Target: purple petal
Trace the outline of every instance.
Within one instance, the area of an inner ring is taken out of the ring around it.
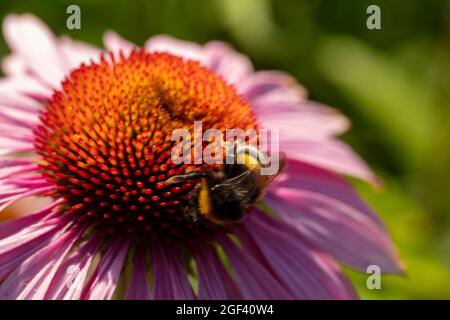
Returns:
[[[21,246],[55,229],[58,225],[58,220],[43,221],[33,222],[35,215],[29,217],[25,217],[4,222],[0,226],[2,235],[7,235],[0,240],[0,260],[7,253],[13,250],[17,250]],[[38,213],[39,215],[43,213]],[[3,230],[3,225],[5,226]]]
[[[59,41],[59,47],[69,62],[70,66],[73,68],[77,68],[83,63],[87,64],[93,61],[98,62],[100,55],[102,51],[94,46],[74,40],[68,37],[64,36]]]
[[[105,46],[107,50],[111,52],[116,53],[122,52],[125,56],[131,52],[136,46],[132,43],[124,39],[113,31],[107,31],[104,35],[103,41]]]
[[[138,249],[135,254],[135,258],[133,264],[133,269],[131,278],[130,283],[128,287],[126,298],[128,300],[149,300],[151,296],[147,278],[146,256],[143,249]]]
[[[61,264],[64,258],[74,244],[80,237],[84,230],[78,230],[74,228],[64,233],[60,237],[51,242],[49,245],[36,252],[7,277],[0,287],[0,299],[13,299],[17,300],[28,299],[34,299],[38,300],[43,299],[48,288],[54,276]]]
[[[271,112],[260,114],[258,117],[263,127],[267,128],[280,130],[280,138],[284,141],[290,141],[295,142],[301,140],[311,140],[315,141],[334,136],[346,132],[349,127],[349,120],[334,109],[317,104],[308,103],[306,105],[299,107],[294,110],[272,110]]]
[[[288,140],[283,140],[283,136],[280,136],[280,150],[286,153],[288,158],[304,162],[338,173],[353,176],[367,181],[379,186],[380,182],[376,176],[358,155],[345,144],[340,141],[333,139],[329,139],[316,141],[310,140],[300,140],[296,141]]]
[[[379,265],[384,272],[400,272],[401,268],[398,256],[381,221],[359,198],[349,185],[341,178],[324,170],[296,162],[289,162],[286,176],[269,190],[266,196],[266,201],[269,206],[276,211],[283,220],[295,227],[309,240],[323,250],[329,253],[345,263],[364,271],[370,265],[374,264]]]
[[[245,299],[256,299],[275,300],[292,299],[293,297],[268,270],[255,259],[251,256],[252,251],[244,251],[231,241],[227,236],[222,236],[218,240],[225,252],[234,272],[237,284],[242,294]]]
[[[246,56],[237,52],[227,44],[216,41],[207,43],[204,47],[188,41],[181,40],[165,35],[159,35],[149,39],[145,44],[145,49],[150,52],[167,52],[187,59],[194,60],[199,62],[209,69],[218,73],[226,80],[230,83],[237,85],[248,76],[250,76],[253,69],[251,62]]]
[[[16,201],[31,196],[37,195],[41,195],[48,191],[52,190],[55,187],[51,186],[46,186],[39,188],[34,189],[20,188],[16,188],[6,191],[4,189],[0,189],[0,212],[5,208]]]
[[[87,278],[89,269],[93,263],[93,260],[102,243],[102,239],[92,236],[88,240],[69,257],[60,267],[56,273],[45,295],[45,299],[58,300],[76,300],[80,299],[84,286],[83,286]]]
[[[180,40],[166,35],[159,35],[153,37],[146,41],[144,47],[147,51],[152,52],[167,52],[171,54],[186,58],[187,59],[195,60],[200,62],[204,62],[203,48],[200,45],[187,41]]]
[[[280,98],[285,101],[289,101],[297,104],[305,101],[307,96],[306,90],[290,75],[279,71],[258,71],[253,73],[242,82],[237,84],[244,97],[251,101],[257,112],[259,114],[260,105],[264,105],[269,109],[275,112],[278,107],[275,103],[271,107],[267,107],[267,105],[274,101],[275,98]]]
[[[206,243],[196,245],[191,251],[196,263],[198,278],[199,291],[198,294],[198,299],[203,300],[203,299],[208,300],[240,299],[241,296],[237,287],[234,281],[230,276],[225,268],[218,255],[216,249],[211,245]]]
[[[32,130],[28,128],[19,127],[12,124],[4,123],[0,123],[0,128],[1,136],[6,138],[15,139],[26,142],[34,142],[34,136]]]
[[[9,148],[19,149],[23,148],[32,149],[33,147],[33,141],[29,141],[32,139],[27,139],[27,140],[12,136],[15,133],[5,133],[7,134],[2,134],[2,136],[0,136],[0,149]],[[16,134],[18,133],[17,131]]]
[[[23,229],[30,226],[35,224],[42,220],[45,220],[45,218],[53,215],[52,210],[62,202],[60,201],[54,202],[46,207],[41,209],[37,212],[27,215],[23,217],[9,220],[0,223],[0,239],[2,240],[17,233]]]
[[[57,233],[57,225],[45,224],[38,223],[29,227],[26,227],[16,234],[7,238],[0,240],[0,280],[2,280],[17,267],[33,254],[51,241]]]
[[[52,184],[48,182],[48,180],[43,177],[39,174],[37,175],[26,176],[16,177],[18,178],[11,177],[2,181],[8,184],[13,185],[17,187],[21,187],[29,189],[39,188],[44,187],[48,187],[52,186]]]
[[[16,139],[0,137],[0,156],[2,156],[17,152],[35,151],[34,150],[34,146],[32,142],[27,142]]]
[[[309,102],[304,95],[304,91],[299,86],[294,86],[287,88],[279,88],[275,90],[270,91],[265,94],[253,97],[250,101],[255,112],[258,117],[263,116],[269,116],[270,114],[282,112],[294,112],[303,107]]]
[[[108,249],[103,255],[96,270],[86,286],[81,299],[88,300],[110,300],[117,286],[123,265],[128,251],[129,241],[119,241],[111,243]]]
[[[0,170],[0,181],[11,176],[28,172],[37,171],[39,167],[26,159],[9,159],[3,156],[0,160],[1,169]]]
[[[28,70],[30,70],[52,87],[58,87],[65,74],[68,70],[68,63],[60,49],[52,32],[47,26],[34,16],[26,14],[24,15],[8,15],[3,22],[3,33],[8,44],[14,53],[19,55],[25,62]]]
[[[155,243],[152,250],[153,268],[153,273],[154,285],[153,296],[155,300],[190,300],[195,299],[194,293],[189,282],[186,268],[183,264],[179,251],[169,245],[165,246]]]
[[[253,67],[248,57],[236,51],[226,43],[217,41],[213,41],[206,44],[203,49],[203,53],[204,57],[202,61],[209,69],[218,73],[231,84],[237,85],[249,76],[250,76],[253,71]]]
[[[36,112],[32,112],[19,109],[21,108],[8,107],[4,104],[2,108],[0,108],[0,119],[2,119],[2,122],[21,127],[31,130],[34,129],[39,122],[38,115]]]
[[[1,63],[2,69],[4,73],[5,74],[9,76],[20,74],[23,74],[27,72],[27,69],[25,61],[19,55],[15,54],[10,54],[3,58]]]
[[[280,281],[290,292],[297,299],[350,299],[355,298],[354,290],[349,290],[350,287],[348,282],[342,275],[336,264],[330,265],[333,261],[329,259],[323,260],[324,255],[314,248],[307,244],[294,229],[289,229],[287,225],[273,219],[263,213],[256,210],[248,216],[243,224],[244,230],[252,236],[255,242],[276,276]]]
[[[24,110],[33,111],[39,111],[42,107],[41,103],[37,102],[36,100],[48,100],[52,94],[52,89],[44,85],[40,82],[27,74],[20,75],[16,75],[0,79],[0,100],[3,107],[7,106]],[[30,98],[37,98],[34,100]]]
[[[301,162],[293,160],[287,160],[286,169],[280,179],[274,181],[273,187],[282,187],[307,191],[313,193],[326,196],[337,200],[343,202],[357,210],[368,218],[382,226],[382,222],[373,210],[367,206],[354,189],[352,185],[339,175],[327,170]]]

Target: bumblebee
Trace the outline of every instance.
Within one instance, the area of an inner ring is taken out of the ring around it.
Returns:
[[[261,154],[256,149],[247,146],[246,148],[238,147],[236,153],[235,160],[241,155],[244,161],[239,162],[234,161],[230,164],[223,164],[220,169],[210,170],[206,170],[202,172],[194,172],[184,175],[176,176],[171,178],[166,181],[167,184],[176,184],[192,179],[200,179],[200,182],[195,189],[189,196],[188,206],[185,209],[185,215],[190,218],[195,222],[210,222],[217,225],[227,225],[239,221],[244,215],[246,211],[262,197],[266,188],[279,174],[282,170],[285,164],[284,155],[280,156],[278,171],[273,175],[261,175],[261,169],[269,164]]]

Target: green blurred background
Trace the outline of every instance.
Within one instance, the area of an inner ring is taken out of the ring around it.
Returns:
[[[363,298],[376,299],[450,299],[450,46],[450,1],[438,0],[397,0],[393,1],[317,0],[204,0],[52,1],[2,1],[0,5],[0,18],[11,12],[30,12],[40,17],[58,34],[63,34],[101,46],[102,33],[109,28],[141,46],[149,36],[162,33],[201,43],[214,39],[220,39],[230,42],[239,50],[250,56],[257,69],[282,69],[292,74],[309,90],[311,98],[339,108],[353,121],[353,129],[343,138],[362,155],[386,182],[382,190],[375,190],[359,182],[354,181],[363,196],[383,217],[406,265],[407,273],[406,277],[382,276],[382,290],[368,290],[365,285],[367,276],[348,271]],[[71,3],[81,6],[81,30],[67,30],[66,25],[66,9]],[[366,9],[371,3],[381,7],[381,30],[367,30],[366,25]],[[0,57],[9,52],[2,37],[0,43]]]

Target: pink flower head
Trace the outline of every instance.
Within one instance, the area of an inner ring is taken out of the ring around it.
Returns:
[[[363,271],[370,265],[378,265],[383,273],[402,272],[398,257],[382,222],[360,199],[341,174],[376,183],[377,178],[357,155],[335,137],[348,129],[348,121],[334,109],[309,101],[305,91],[289,74],[273,71],[254,71],[249,59],[222,42],[210,42],[202,46],[165,36],[151,37],[141,50],[112,32],[106,33],[104,39],[107,52],[65,37],[58,38],[40,21],[32,15],[11,15],[4,19],[3,32],[13,53],[3,60],[4,77],[0,82],[0,211],[20,199],[35,196],[52,198],[47,207],[0,224],[0,297],[4,299],[110,299],[114,297],[132,299],[350,299],[357,296],[339,267],[339,262]],[[193,166],[170,163],[170,130],[202,119],[204,126],[224,129],[230,127],[280,129],[280,148],[286,156],[287,165],[280,177],[268,186],[261,207],[252,206],[240,222],[218,226],[205,223],[199,225],[183,212],[200,181],[184,182],[177,186],[164,184],[168,178],[187,173]],[[119,282],[125,283],[127,290],[117,290]]]

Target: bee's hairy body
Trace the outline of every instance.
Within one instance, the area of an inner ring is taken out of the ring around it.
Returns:
[[[246,210],[261,196],[263,191],[259,185],[260,179],[256,173],[256,171],[249,174],[239,181],[228,183],[230,179],[250,170],[243,165],[236,164],[232,165],[226,165],[223,172],[208,171],[198,187],[198,191],[191,194],[192,200],[191,205],[188,209],[188,213],[196,220],[206,219],[216,224],[225,224],[239,221],[243,216]],[[234,175],[228,175],[224,172],[227,172]]]
[[[248,209],[260,199],[264,193],[266,187],[278,174],[281,170],[275,175],[270,176],[266,175],[261,175],[261,167],[268,164],[263,164],[259,160],[261,157],[257,149],[249,148],[244,149],[240,148],[243,158],[241,163],[223,164],[220,169],[208,170],[201,172],[193,172],[186,175],[172,177],[166,183],[180,183],[186,180],[193,179],[200,179],[200,182],[190,196],[189,202],[185,209],[185,215],[189,218],[198,223],[209,222],[218,225],[226,225],[240,220]],[[280,163],[282,168],[284,164],[283,161]]]

